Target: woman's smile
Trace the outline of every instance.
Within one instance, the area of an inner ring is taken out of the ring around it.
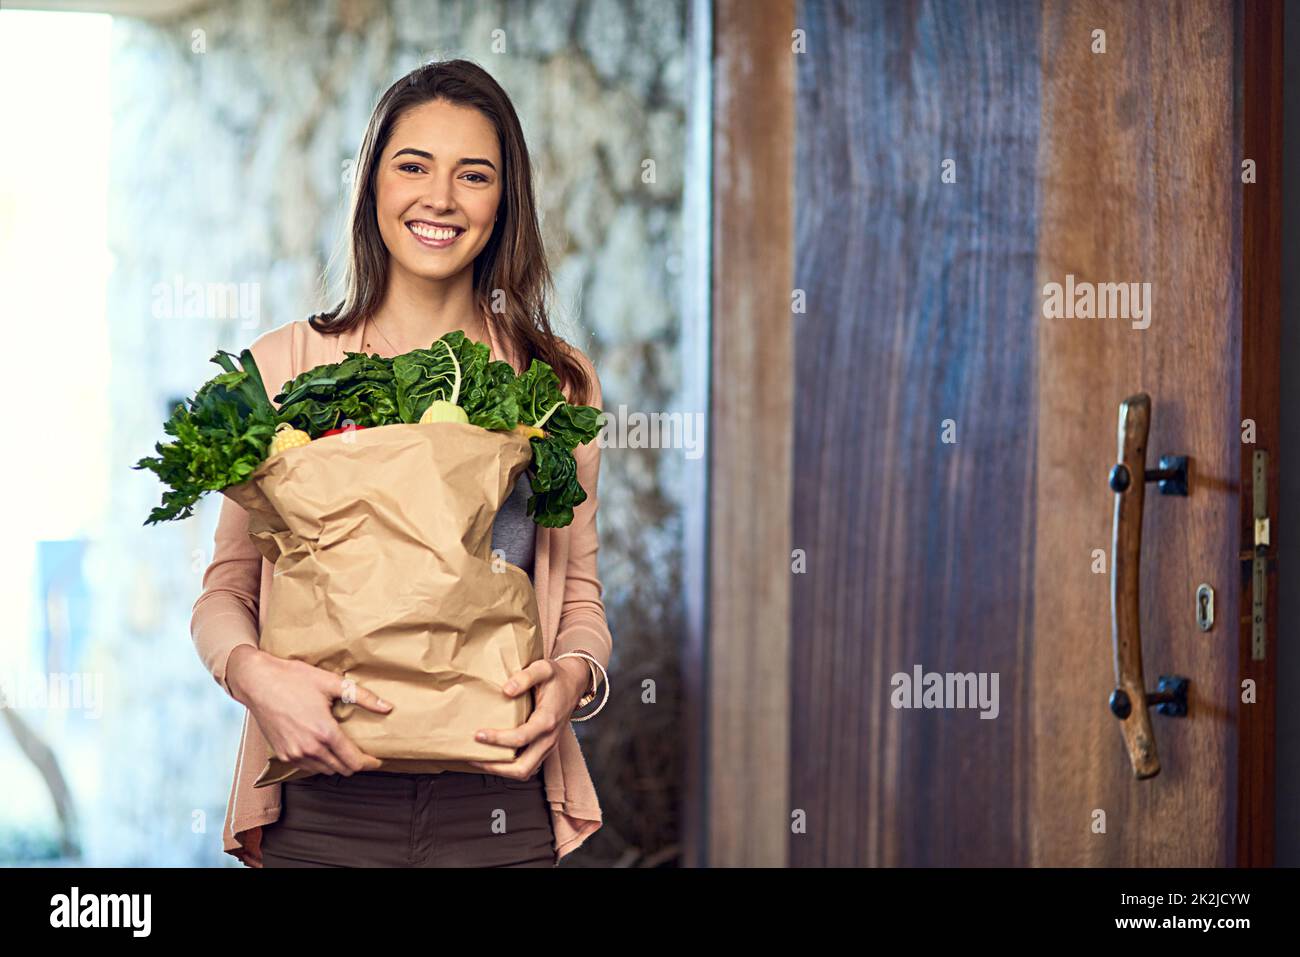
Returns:
[[[408,230],[421,245],[431,248],[440,249],[449,247],[466,231],[460,227],[435,225],[429,221],[413,220],[405,224]]]

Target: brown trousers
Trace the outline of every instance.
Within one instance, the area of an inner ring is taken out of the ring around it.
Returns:
[[[318,775],[282,783],[280,819],[263,827],[261,845],[264,867],[553,867],[557,865],[551,816],[540,772],[523,782],[492,774],[448,771],[431,775],[364,770],[350,775]]]

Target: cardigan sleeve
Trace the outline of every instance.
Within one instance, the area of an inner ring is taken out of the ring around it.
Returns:
[[[213,557],[203,576],[201,593],[192,608],[191,636],[199,657],[214,679],[230,695],[231,691],[227,679],[227,664],[231,654],[238,645],[259,645],[259,606],[263,558],[249,538],[247,511],[223,494],[221,509],[214,537]],[[279,385],[291,378],[291,326],[287,324],[262,334],[250,346],[270,399],[279,392]]]
[[[224,495],[214,541],[213,557],[204,574],[201,593],[192,609],[191,636],[200,659],[218,684],[233,697],[226,678],[226,665],[233,650],[240,645],[259,646],[258,613],[262,557],[249,539],[247,511]]]
[[[575,508],[573,522],[560,532],[571,536],[562,609],[553,655],[581,650],[593,655],[607,671],[612,649],[612,637],[607,621],[602,596],[603,589],[597,570],[598,539],[597,520],[598,498],[597,491],[601,452],[598,437],[574,450],[578,479],[588,497]],[[580,351],[575,349],[579,361],[586,369],[593,385],[592,395],[587,404],[600,407],[602,403],[601,385],[592,362]]]

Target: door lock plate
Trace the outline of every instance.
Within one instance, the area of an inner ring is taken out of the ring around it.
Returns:
[[[1203,583],[1198,588],[1196,594],[1196,618],[1199,629],[1204,632],[1210,631],[1214,624],[1214,589],[1207,583]]]

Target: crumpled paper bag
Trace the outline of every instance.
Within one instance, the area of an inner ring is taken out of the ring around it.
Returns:
[[[516,728],[532,713],[532,691],[511,699],[500,689],[511,674],[543,656],[540,621],[534,587],[525,570],[490,555],[494,519],[532,455],[528,438],[518,433],[492,431],[470,424],[440,422],[378,426],[327,436],[267,458],[247,480],[222,491],[248,512],[250,538],[275,568],[259,648],[280,658],[301,660],[351,679],[394,705],[383,715],[338,698],[331,708],[343,731],[364,752],[382,760],[381,770],[423,774],[447,770],[480,772],[466,761],[512,760],[516,749],[473,740],[478,728]],[[254,784],[259,787],[312,775],[272,756]]]

